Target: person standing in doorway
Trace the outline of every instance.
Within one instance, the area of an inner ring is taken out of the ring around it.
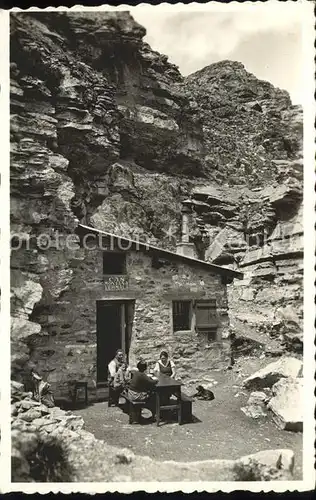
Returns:
[[[175,366],[174,362],[170,359],[168,354],[165,350],[160,353],[160,358],[156,364],[154,369],[154,373],[158,375],[160,374],[170,376],[168,377],[175,378],[176,373],[175,370]]]

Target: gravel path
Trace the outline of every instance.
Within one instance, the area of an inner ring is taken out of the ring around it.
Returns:
[[[164,423],[159,427],[152,423],[145,423],[141,425],[128,425],[128,416],[119,408],[114,407],[108,408],[106,402],[95,403],[85,408],[75,410],[75,414],[80,414],[84,420],[86,429],[94,434],[96,438],[104,440],[107,444],[127,448],[137,454],[161,460],[172,460],[184,462],[213,459],[234,459],[266,449],[285,448],[293,449],[295,456],[295,479],[301,479],[302,471],[302,434],[279,430],[272,421],[271,416],[259,421],[246,417],[240,409],[246,403],[249,394],[240,387],[241,382],[248,374],[252,373],[262,365],[267,364],[267,360],[250,359],[242,361],[244,366],[238,365],[239,373],[235,370],[223,372],[212,372],[213,378],[219,383],[214,387],[215,400],[211,402],[197,401],[193,402],[193,413],[196,418],[196,422],[180,426],[176,423]]]

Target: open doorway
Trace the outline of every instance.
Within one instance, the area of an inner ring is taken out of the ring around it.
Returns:
[[[107,368],[108,364],[115,355],[117,349],[122,349],[126,356],[128,362],[128,356],[132,333],[132,326],[134,314],[134,300],[129,300],[125,301],[119,300],[99,300],[96,304],[97,356],[97,382],[106,382],[108,377]]]

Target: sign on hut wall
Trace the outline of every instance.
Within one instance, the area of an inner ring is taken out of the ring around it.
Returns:
[[[128,276],[124,275],[107,275],[105,276],[104,277],[104,282],[105,290],[108,291],[116,291],[127,290],[129,285],[129,283]]]

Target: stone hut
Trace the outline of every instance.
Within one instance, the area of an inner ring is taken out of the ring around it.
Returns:
[[[211,370],[224,367],[228,361],[229,347],[227,340],[229,324],[227,296],[227,285],[237,278],[242,278],[242,273],[197,259],[194,247],[187,236],[188,230],[188,213],[184,208],[182,224],[182,239],[175,252],[169,251],[80,224],[76,230],[77,243],[69,263],[72,269],[72,278],[60,297],[47,308],[42,308],[37,319],[42,326],[42,332],[32,340],[31,359],[36,368],[51,384],[56,396],[65,397],[74,381],[87,381],[92,392],[98,382],[102,386],[107,379],[107,365],[119,347],[124,350],[131,365],[135,365],[140,356],[153,366],[162,350],[167,350],[175,361],[177,373],[185,383],[199,381],[203,383],[212,378]]]
[[[185,240],[178,245],[176,253],[125,238],[80,224],[76,229],[84,255],[76,271],[76,278],[72,281],[77,293],[72,293],[71,308],[64,309],[65,321],[77,325],[81,333],[77,338],[81,342],[82,332],[86,332],[86,343],[75,342],[77,333],[73,331],[73,361],[80,366],[81,378],[92,378],[98,382],[104,382],[107,378],[107,365],[119,347],[124,350],[131,365],[135,364],[141,355],[151,366],[158,358],[161,350],[167,350],[176,362],[178,375],[185,381],[206,379],[211,369],[226,363],[228,353],[225,347],[229,324],[227,297],[227,285],[235,278],[241,278],[242,274],[232,270],[211,264],[188,255],[192,252],[191,244]]]

